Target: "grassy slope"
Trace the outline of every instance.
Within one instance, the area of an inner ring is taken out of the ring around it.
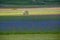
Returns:
[[[21,21],[19,20],[24,21],[46,21],[50,20],[59,21],[60,19],[60,15],[35,15],[31,16],[0,16],[0,22],[5,21],[12,21],[10,20]],[[4,20],[3,21],[3,19],[4,19]]]
[[[0,40],[60,40],[60,34],[19,34],[17,35],[0,35]]]

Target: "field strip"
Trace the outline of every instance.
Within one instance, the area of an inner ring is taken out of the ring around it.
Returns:
[[[1,39],[0,37],[0,40],[60,40],[59,36],[60,38],[60,34],[18,34],[16,35],[0,35]]]
[[[29,15],[45,15],[56,14],[60,14],[60,8],[26,8],[22,9],[24,8],[20,9],[22,8],[17,9],[19,8],[15,9],[14,8],[12,9],[0,9],[0,16],[7,16],[12,15],[16,16],[19,15],[19,16],[23,15],[23,11],[27,10],[29,13]]]

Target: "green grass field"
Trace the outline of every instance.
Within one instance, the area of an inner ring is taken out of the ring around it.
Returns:
[[[60,40],[60,34],[18,34],[16,35],[0,35],[0,40]]]

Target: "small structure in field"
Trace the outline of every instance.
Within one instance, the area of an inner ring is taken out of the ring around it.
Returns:
[[[29,12],[27,11],[23,11],[23,15],[25,16],[28,16],[29,14]]]

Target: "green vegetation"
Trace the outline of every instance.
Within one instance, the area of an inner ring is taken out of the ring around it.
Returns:
[[[47,2],[43,4],[51,4],[52,6],[52,3],[59,4],[60,0],[35,0],[37,2],[35,3],[34,4],[33,0],[0,0],[0,4],[9,4],[20,5],[35,5],[33,4],[38,5],[40,5],[38,4],[43,5],[42,1],[43,2]]]
[[[60,19],[59,15],[55,16],[53,15],[47,16],[49,15],[38,15],[34,16],[0,16],[0,22],[7,21],[7,22],[12,20],[13,22],[13,20],[16,21],[46,21],[50,20],[59,21]],[[4,19],[4,20],[3,21],[3,19]]]
[[[5,35],[16,34],[60,34],[60,32],[0,32],[0,35]]]
[[[60,34],[21,34],[13,35],[9,34],[11,35],[0,35],[0,40],[60,40]]]
[[[11,20],[14,21],[35,21],[39,22],[43,21],[47,21],[51,20],[56,21],[60,21],[60,19],[59,15],[53,16],[55,15],[48,15],[50,16],[46,15],[43,15],[39,16],[41,15],[37,15],[35,16],[0,16],[0,22],[10,22]],[[29,31],[23,32],[18,32],[14,30],[15,31],[9,32],[1,32],[1,29],[0,31],[0,35],[4,35],[15,34],[60,34],[59,29],[60,31],[59,27],[60,26],[58,26],[56,31],[51,31],[53,32],[49,31],[51,32],[46,31],[48,32],[41,31],[39,32],[31,32],[33,31],[29,32],[31,31],[27,32]],[[58,32],[57,33],[57,31],[58,31]]]

